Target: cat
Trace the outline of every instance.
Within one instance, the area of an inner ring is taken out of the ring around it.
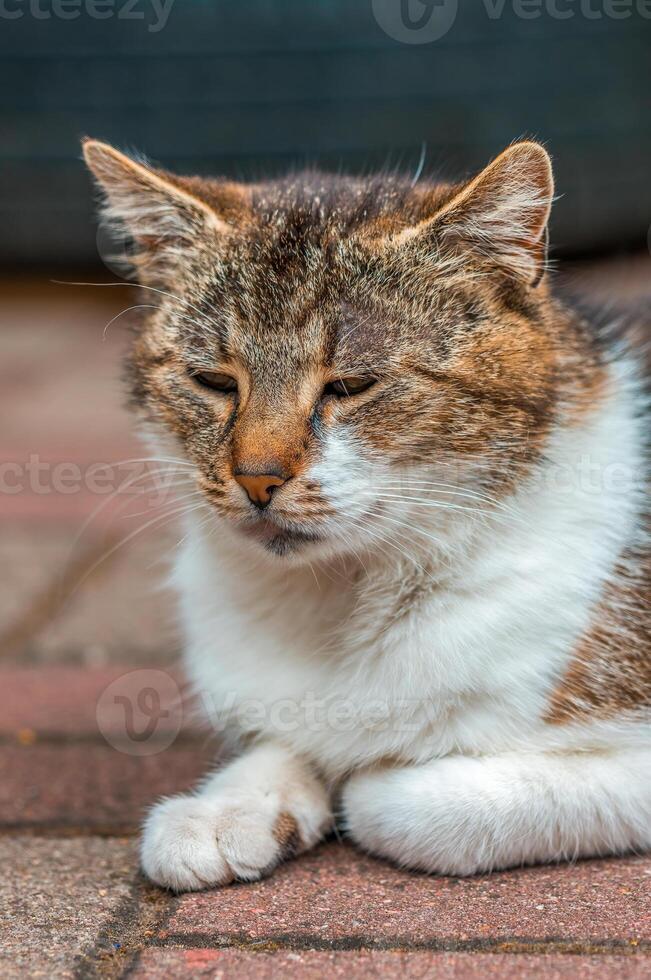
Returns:
[[[454,185],[383,175],[367,179],[307,172],[256,184],[176,176],[89,139],[83,153],[104,197],[105,214],[131,238],[133,268],[153,309],[137,333],[130,358],[131,390],[148,438],[189,489],[184,541],[175,560],[187,673],[200,700],[238,736],[238,752],[193,792],[159,801],[145,818],[141,863],[151,881],[179,892],[259,879],[286,858],[311,848],[338,823],[359,847],[407,868],[456,877],[529,864],[644,850],[651,846],[651,653],[649,641],[648,408],[641,354],[554,297],[547,272],[547,228],[555,189],[550,156],[536,141],[515,142],[476,177]]]

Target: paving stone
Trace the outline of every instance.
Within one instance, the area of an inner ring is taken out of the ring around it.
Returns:
[[[170,593],[161,586],[169,569],[169,555],[183,533],[171,526],[159,532],[156,527],[109,553],[131,532],[126,528],[74,545],[80,524],[57,531],[38,523],[18,528],[6,538],[0,534],[0,650],[4,663],[77,663],[95,665],[128,660],[135,663],[172,663],[180,647],[176,623],[176,606]]]
[[[0,441],[0,652],[36,662],[63,660],[95,663],[129,657],[162,661],[177,644],[173,629],[173,612],[169,596],[157,590],[165,571],[158,566],[180,536],[152,534],[142,543],[137,539],[121,549],[67,602],[63,616],[58,615],[67,590],[56,595],[57,582],[82,553],[108,550],[152,517],[161,517],[172,496],[161,491],[143,498],[121,493],[111,504],[105,491],[147,471],[114,464],[151,455],[133,436],[133,422],[124,405],[125,397],[121,364],[128,337],[120,319],[103,336],[106,322],[136,300],[134,291],[111,287],[75,287],[28,280],[9,285],[3,291],[3,330],[0,339],[0,416],[3,420]],[[25,644],[25,618],[51,585],[55,593],[45,596],[47,608],[36,609],[30,645]],[[89,469],[100,464],[113,465],[112,475],[94,473]],[[80,540],[74,543],[82,523],[95,512],[93,520]],[[9,648],[9,641],[17,640],[17,649]],[[11,492],[18,482],[20,493]]]
[[[70,531],[54,527],[36,528],[29,525],[3,523],[0,535],[0,634],[27,614],[31,605],[49,584],[55,580],[60,569],[63,555],[69,547]]]
[[[118,839],[109,841],[95,838],[42,840],[25,837],[2,837],[0,841],[0,861],[3,871],[0,881],[0,914],[2,938],[0,945],[0,972],[5,980],[16,978],[73,978],[75,957],[93,946],[101,930],[120,906],[129,898],[136,867],[133,843]]]
[[[149,459],[149,451],[133,439],[129,441],[125,438],[110,445],[104,443],[101,451],[89,456],[78,443],[46,448],[37,453],[27,448],[22,452],[5,450],[0,462],[0,519],[7,523],[36,521],[40,524],[60,525],[63,521],[72,528],[83,523],[89,527],[87,534],[108,529],[130,530],[127,520],[142,517],[132,528],[144,524],[147,517],[155,517],[164,505],[172,506],[175,502],[174,490],[194,489],[176,463]]]
[[[280,941],[325,948],[348,943],[413,945],[465,941],[536,942],[545,941],[606,943],[616,941],[639,943],[651,940],[651,857],[643,857],[581,862],[573,866],[539,867],[465,879],[444,878],[408,873],[363,855],[349,847],[331,843],[279,868],[271,878],[252,885],[235,885],[222,891],[184,895],[168,927],[170,936],[212,937],[214,941]]]
[[[184,684],[180,676],[165,669],[117,665],[111,667],[82,669],[65,665],[44,665],[37,668],[0,667],[0,736],[18,737],[27,732],[26,739],[48,736],[123,738],[128,741],[128,724],[141,734],[151,720],[156,722],[151,739],[160,739],[169,733],[194,730],[192,723],[197,716],[196,710],[184,693]],[[152,696],[156,696],[156,704],[152,704]]]
[[[72,658],[77,662],[108,663],[112,661],[167,664],[178,654],[179,642],[175,626],[175,604],[169,592],[161,587],[170,567],[166,555],[183,534],[179,529],[175,535],[154,535],[132,542],[123,550],[118,550],[85,581],[81,582],[59,615],[33,637],[28,646],[28,654],[37,662],[58,662]]]
[[[151,455],[135,436],[134,421],[125,406],[126,388],[122,379],[122,361],[129,341],[125,321],[119,318],[105,333],[105,325],[118,313],[137,301],[135,291],[103,286],[84,288],[41,283],[24,283],[4,292],[2,314],[3,330],[0,339],[0,415],[3,421],[0,445],[0,518],[51,521],[83,519],[102,506],[93,526],[102,526],[115,508],[107,505],[109,492],[146,469],[127,462]]]
[[[138,302],[133,292],[114,287],[78,287],[49,284],[41,280],[17,282],[14,289],[3,285],[2,334],[0,338],[0,413],[3,420],[1,450],[3,460],[22,459],[33,453],[65,459],[72,447],[72,460],[97,458],[98,449],[105,455],[105,447],[117,444],[133,445],[129,418],[124,406],[124,388],[121,378],[121,363],[128,336],[124,322],[117,321],[103,334],[107,322],[131,303]]]
[[[296,977],[302,980],[322,980],[326,978],[381,978],[385,980],[430,980],[470,980],[474,978],[498,978],[502,980],[556,980],[641,980],[649,976],[651,961],[644,956],[593,956],[462,954],[444,954],[429,952],[409,952],[343,951],[331,952],[295,951],[272,954],[252,951],[204,949],[169,950],[149,949],[142,954],[133,976],[137,980],[183,980],[189,976],[209,980],[275,980],[279,977]]]
[[[49,831],[53,828],[73,828],[101,832],[131,832],[137,830],[147,806],[160,796],[189,789],[206,770],[210,756],[201,746],[169,749],[157,755],[138,757],[126,755],[111,748],[92,745],[36,745],[29,746],[0,746],[0,828],[21,826]]]

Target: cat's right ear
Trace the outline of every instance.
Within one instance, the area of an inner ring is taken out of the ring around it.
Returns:
[[[152,167],[145,161],[133,159],[107,144],[87,138],[82,143],[84,158],[102,193],[102,217],[111,229],[111,234],[119,240],[128,239],[130,243],[129,263],[142,283],[169,283],[198,248],[215,245],[233,231],[233,217],[243,205],[243,200],[227,201],[228,195],[242,197],[245,190],[238,185],[224,183],[221,188],[224,217],[210,204],[192,192],[192,180],[178,177]]]
[[[547,227],[554,195],[554,182],[551,161],[543,146],[530,140],[511,145],[476,177],[460,187],[447,204],[431,217],[401,233],[396,240],[399,244],[410,242],[430,254],[438,248],[449,248],[460,253],[470,250],[490,264],[491,271],[498,271],[533,288],[540,283],[545,272],[547,256]]]

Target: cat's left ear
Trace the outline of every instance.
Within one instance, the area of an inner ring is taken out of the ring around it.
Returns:
[[[418,239],[421,235],[431,240],[433,234],[441,244],[472,248],[503,269],[506,274],[533,287],[538,285],[545,272],[547,256],[548,222],[554,196],[554,181],[550,157],[540,144],[528,141],[514,144],[507,149],[476,177],[463,186],[439,212],[419,225],[402,233],[403,240]]]
[[[170,282],[197,249],[203,246],[218,246],[220,240],[232,233],[240,212],[245,210],[244,187],[227,182],[208,182],[195,178],[180,177],[152,167],[145,161],[133,159],[107,144],[87,138],[82,145],[85,160],[103,194],[103,216],[114,230],[129,238],[132,244],[129,260],[142,283]]]

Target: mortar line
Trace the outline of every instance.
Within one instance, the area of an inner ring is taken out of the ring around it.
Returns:
[[[569,955],[598,956],[617,955],[623,957],[640,956],[645,958],[651,954],[651,942],[631,939],[602,939],[595,937],[585,940],[573,940],[556,937],[531,937],[509,936],[463,940],[447,939],[418,940],[397,936],[381,940],[366,936],[325,939],[319,935],[285,934],[255,940],[245,933],[212,934],[206,933],[169,933],[160,939],[151,941],[148,945],[153,948],[170,949],[236,949],[260,953],[299,951],[339,951],[430,952],[449,953],[462,952],[519,955],[550,953]]]
[[[100,929],[94,942],[86,951],[75,958],[73,980],[119,980],[130,975],[137,963],[142,950],[148,946],[148,938],[164,928],[176,906],[175,896],[147,883],[139,873],[131,887],[128,896],[123,900],[105,925]]]
[[[101,824],[95,825],[83,824],[59,823],[55,821],[43,822],[16,821],[0,823],[0,837],[22,837],[48,839],[55,838],[82,838],[95,837],[109,839],[129,838],[137,836],[139,832],[139,824]]]
[[[22,743],[17,735],[8,732],[0,733],[0,747],[19,747],[26,753],[36,748],[47,747],[91,746],[108,748],[117,753],[129,755],[133,758],[144,758],[148,756],[139,756],[129,751],[134,746],[127,736],[117,735],[111,743],[99,732],[88,732],[72,733],[49,731],[39,731],[38,729],[33,732],[33,740],[28,744]],[[189,748],[206,749],[206,736],[189,732],[182,732],[175,736],[172,743],[168,744],[165,734],[158,738],[154,737],[146,744],[152,749],[159,745],[163,747],[151,752],[152,755],[177,748]]]

